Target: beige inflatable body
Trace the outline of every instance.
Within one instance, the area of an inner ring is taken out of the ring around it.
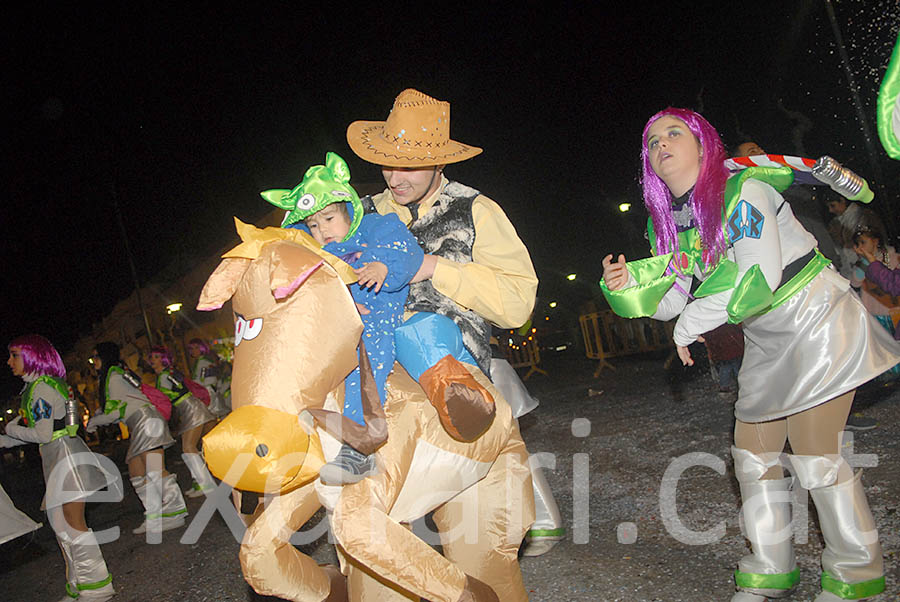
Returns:
[[[258,593],[303,602],[350,600],[362,602],[427,599],[434,602],[527,600],[517,559],[518,548],[535,515],[528,455],[508,405],[479,370],[471,371],[497,400],[497,414],[488,432],[470,444],[449,437],[421,389],[398,365],[389,378],[384,413],[376,402],[367,420],[377,430],[387,424],[388,441],[377,450],[378,474],[345,487],[326,487],[316,477],[321,464],[336,453],[341,443],[328,432],[340,425],[340,414],[326,432],[328,410],[340,409],[344,377],[355,367],[362,324],[345,282],[354,279],[347,265],[324,255],[297,230],[259,229],[238,224],[244,243],[226,256],[204,287],[198,309],[218,309],[231,298],[237,326],[232,389],[234,411],[204,438],[204,451],[212,473],[235,488],[265,492],[267,503],[258,511],[242,542],[240,557],[245,579]],[[288,541],[324,503],[330,514],[342,567],[322,567]],[[442,555],[414,534],[406,525],[430,513],[440,532]]]

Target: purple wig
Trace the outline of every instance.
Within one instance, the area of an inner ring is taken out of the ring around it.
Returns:
[[[645,205],[650,214],[655,232],[657,255],[679,250],[676,228],[671,209],[673,199],[667,186],[652,169],[647,146],[647,134],[650,127],[655,121],[664,116],[671,116],[683,121],[701,145],[703,153],[699,174],[691,196],[691,207],[703,250],[703,261],[706,266],[714,265],[725,252],[726,246],[722,226],[725,183],[730,173],[724,164],[726,153],[718,133],[701,115],[691,110],[669,107],[652,116],[643,130],[641,155],[642,163],[642,184]]]
[[[208,343],[204,339],[198,338],[192,338],[188,343],[189,346],[195,346],[199,348],[201,352],[201,354],[205,356],[210,354],[210,347]]]
[[[18,348],[22,355],[25,374],[48,375],[65,379],[66,370],[59,353],[47,339],[37,334],[19,336],[8,344],[8,350]]]
[[[150,354],[156,354],[160,355],[161,362],[163,367],[167,368],[171,367],[173,363],[171,354],[168,348],[164,346],[152,346],[150,350]]]

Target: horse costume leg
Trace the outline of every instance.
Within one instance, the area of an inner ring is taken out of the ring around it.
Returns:
[[[441,544],[445,556],[464,571],[491,586],[501,600],[512,602],[528,600],[517,557],[519,547],[526,532],[535,519],[535,509],[528,452],[516,426],[503,450],[484,479],[455,497],[432,515],[441,535]],[[460,534],[460,528],[468,531]]]
[[[449,560],[437,552],[408,529],[388,515],[387,509],[397,497],[403,480],[386,472],[344,487],[334,509],[332,523],[335,537],[346,554],[365,567],[370,573],[384,576],[401,588],[417,596],[426,598],[432,602],[500,602],[491,588],[466,573]]]
[[[313,482],[302,487],[273,498],[246,531],[240,550],[240,561],[245,579],[258,594],[275,596],[296,602],[343,602],[347,600],[345,580],[336,567],[320,567],[313,559],[297,550],[290,542],[291,536],[305,524],[321,506]]]

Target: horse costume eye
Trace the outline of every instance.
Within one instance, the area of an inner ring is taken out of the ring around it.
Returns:
[[[235,340],[234,344],[236,348],[243,339],[243,338],[247,323],[241,316],[235,316]]]
[[[243,340],[251,340],[257,337],[262,329],[263,323],[263,318],[256,318],[248,321],[246,328],[243,334]]]
[[[299,198],[297,202],[296,209],[307,211],[311,209],[315,206],[316,202],[315,196],[310,193],[306,193]]]

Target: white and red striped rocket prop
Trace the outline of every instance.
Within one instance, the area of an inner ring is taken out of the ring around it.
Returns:
[[[738,171],[753,167],[788,167],[797,172],[809,173],[818,181],[829,186],[836,192],[850,200],[866,203],[871,202],[874,196],[866,180],[827,155],[815,160],[800,157],[774,154],[765,154],[746,157],[738,157],[726,159],[725,166],[732,171]]]

